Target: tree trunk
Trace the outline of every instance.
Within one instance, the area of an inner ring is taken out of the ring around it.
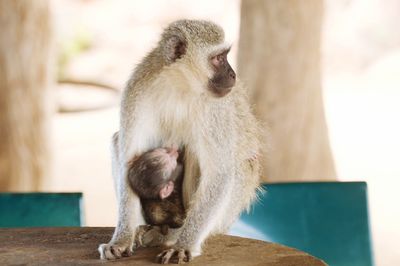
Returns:
[[[47,1],[35,0],[0,0],[0,144],[0,191],[31,191],[40,189],[41,180],[47,176],[49,171],[48,144],[48,124],[50,111],[49,98],[49,81],[51,77],[50,66],[50,56],[52,45],[50,22],[50,13]]]
[[[265,153],[263,165],[264,169],[264,180],[270,181],[321,180],[334,179],[336,175],[328,137],[327,128],[324,113],[321,87],[320,48],[323,7],[323,0],[311,0],[306,2],[293,0],[266,1],[260,0],[242,1],[238,69],[239,76],[249,86],[257,117],[266,125],[268,140],[263,148]]]

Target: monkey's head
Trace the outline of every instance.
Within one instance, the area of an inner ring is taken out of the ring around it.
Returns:
[[[221,27],[209,21],[195,20],[179,20],[169,25],[164,31],[159,46],[162,50],[166,65],[170,65],[174,64],[180,71],[175,72],[180,75],[182,80],[196,81],[194,85],[193,83],[188,88],[198,93],[209,93],[216,97],[222,97],[229,93],[235,84],[236,76],[227,59],[227,56],[230,50],[230,46],[224,42],[224,32]]]
[[[149,157],[154,169],[157,169],[163,175],[163,179],[165,180],[169,179],[173,171],[176,169],[177,165],[177,159],[179,155],[178,150],[176,147],[172,147],[168,148],[157,148],[152,151],[150,151]]]
[[[171,148],[156,148],[143,154],[132,163],[133,167],[132,169],[135,173],[135,189],[142,198],[151,199],[164,199],[171,195],[174,189],[174,184],[176,176],[172,175],[177,167],[178,150],[175,146]]]

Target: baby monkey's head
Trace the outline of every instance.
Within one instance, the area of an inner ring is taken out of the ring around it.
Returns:
[[[157,148],[144,153],[132,162],[129,171],[129,179],[132,188],[141,198],[148,199],[164,199],[171,195],[174,189],[174,184],[179,174],[177,171],[178,164],[177,160],[179,155],[178,149],[174,146],[169,148]]]
[[[169,178],[169,177],[176,168],[177,166],[177,159],[179,155],[178,150],[177,148],[173,147],[171,148],[158,148],[153,150],[146,153],[149,160],[149,162],[154,169],[158,171],[158,174],[163,175],[164,180]]]

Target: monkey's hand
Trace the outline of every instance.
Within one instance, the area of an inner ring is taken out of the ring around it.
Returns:
[[[120,244],[114,243],[116,244],[109,242],[111,243],[105,244],[101,244],[98,249],[98,250],[100,254],[100,258],[104,260],[110,260],[117,259],[123,257],[127,257],[132,256],[133,252],[133,245],[131,244]]]
[[[152,229],[152,226],[148,225],[140,225],[136,232],[135,239],[135,248],[144,247],[146,247],[147,246],[144,240],[144,237],[146,233]]]
[[[157,262],[161,264],[170,264],[168,263],[182,264],[188,262],[193,259],[190,251],[186,249],[174,247],[172,247],[165,250],[159,254],[157,256]]]

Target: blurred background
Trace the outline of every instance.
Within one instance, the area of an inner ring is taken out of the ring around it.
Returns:
[[[57,192],[82,191],[84,195],[85,226],[114,226],[116,222],[116,203],[111,173],[109,146],[112,134],[119,129],[119,94],[134,67],[149,50],[154,47],[163,28],[173,20],[184,18],[213,20],[225,29],[226,37],[233,45],[229,60],[239,76],[249,88],[257,115],[268,130],[263,179],[271,182],[330,180],[367,181],[374,253],[376,265],[399,265],[400,252],[396,245],[400,235],[400,194],[397,187],[400,183],[400,73],[400,0],[360,0],[264,1],[212,0],[198,1],[63,0],[41,1],[14,1],[0,0],[0,191],[44,191]]]

